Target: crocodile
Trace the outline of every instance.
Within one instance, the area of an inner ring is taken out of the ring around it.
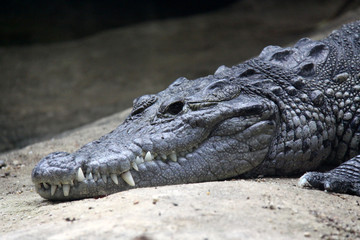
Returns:
[[[360,21],[345,25],[320,41],[303,38],[292,47],[268,46],[256,57],[231,67],[220,66],[213,75],[191,80],[181,77],[160,93],[141,96],[134,100],[132,112],[116,129],[98,139],[85,145],[73,153],[55,152],[44,157],[32,170],[32,179],[37,193],[45,199],[62,201],[104,196],[117,192],[134,188],[190,183],[262,176],[301,176],[299,186],[360,196],[360,119]],[[318,169],[323,166],[330,166],[324,171]]]

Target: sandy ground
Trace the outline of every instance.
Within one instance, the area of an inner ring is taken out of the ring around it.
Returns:
[[[46,201],[36,194],[30,178],[31,170],[39,159],[50,152],[59,150],[74,151],[82,145],[108,132],[119,124],[130,111],[127,110],[57,137],[48,141],[32,145],[19,150],[0,155],[5,165],[0,170],[0,239],[166,239],[333,239],[360,239],[360,198],[356,196],[328,193],[322,191],[302,189],[296,186],[297,179],[285,179],[273,178],[246,180],[238,180],[136,189],[115,194],[102,198],[59,203]]]

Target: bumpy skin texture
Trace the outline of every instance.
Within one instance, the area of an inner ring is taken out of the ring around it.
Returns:
[[[145,95],[135,100],[132,113],[118,128],[96,141],[90,143],[71,154],[62,152],[52,153],[41,160],[32,172],[32,179],[35,184],[37,192],[44,198],[54,200],[67,200],[101,196],[135,187],[142,187],[219,180],[239,176],[287,176],[315,170],[321,165],[330,164],[339,165],[335,169],[326,173],[313,172],[305,174],[299,181],[300,185],[340,192],[360,195],[360,157],[355,157],[359,154],[360,136],[360,22],[354,22],[333,33],[328,37],[320,41],[302,39],[291,48],[284,48],[273,46],[266,47],[259,56],[231,68],[221,66],[213,75],[193,80],[179,78],[165,90],[155,95]]]

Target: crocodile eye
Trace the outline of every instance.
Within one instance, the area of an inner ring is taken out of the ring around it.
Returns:
[[[176,115],[180,113],[183,110],[184,104],[182,101],[176,101],[178,102],[174,102],[169,105],[166,109],[165,113],[168,113],[172,115]]]

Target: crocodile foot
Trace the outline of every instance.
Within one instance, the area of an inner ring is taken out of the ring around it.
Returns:
[[[303,175],[299,180],[298,185],[301,187],[323,189],[330,192],[345,193],[354,194],[360,196],[360,155],[342,164],[336,168],[328,172],[323,173],[319,172],[309,172]]]

